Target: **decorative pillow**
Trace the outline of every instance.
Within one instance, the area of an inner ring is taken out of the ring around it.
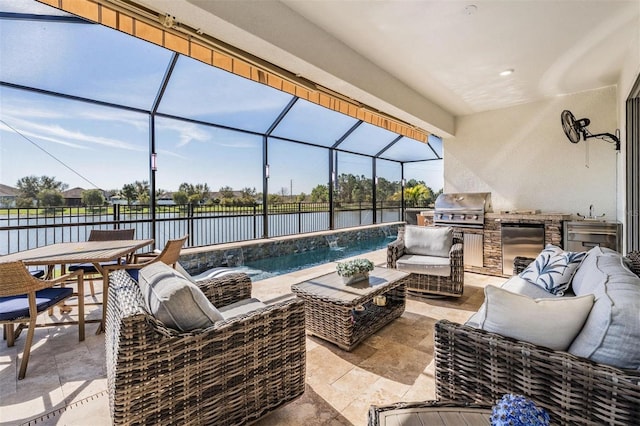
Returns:
[[[628,269],[621,254],[614,255],[608,252],[593,256],[593,262],[586,263],[579,268],[589,268],[586,272],[590,282],[584,282],[580,290],[594,293],[596,299],[593,307],[582,329],[570,346],[568,352],[578,356],[588,358],[596,362],[615,366],[621,368],[640,370],[640,278]],[[596,280],[600,285],[595,285]]]
[[[442,257],[449,257],[449,253],[451,249],[453,241],[453,229],[450,227],[433,227],[415,226],[407,225],[405,228],[404,242],[406,255],[407,254]]]
[[[556,246],[549,244],[525,270],[520,273],[520,277],[543,288],[550,293],[560,296],[569,288],[572,278],[578,267],[586,255],[586,252],[567,252]]]
[[[589,250],[575,273],[571,283],[571,287],[576,295],[580,295],[592,293],[603,284],[606,277],[603,277],[601,272],[597,269],[596,264],[598,257],[603,256],[609,256],[620,257],[619,253],[604,247],[595,246]]]
[[[529,297],[510,292],[494,286],[486,286],[485,293],[486,315],[484,321],[480,326],[484,330],[549,348],[564,351],[569,347],[582,328],[589,314],[594,302],[594,295],[589,295],[577,297],[547,298],[533,299]]]
[[[138,283],[149,312],[168,327],[184,332],[196,329],[207,328],[223,318],[219,311],[215,308],[200,289],[192,282],[180,273],[162,262],[155,262],[139,270],[139,282]]]

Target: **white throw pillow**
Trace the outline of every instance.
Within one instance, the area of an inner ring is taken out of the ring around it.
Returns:
[[[168,327],[184,332],[193,330],[206,328],[223,319],[222,315],[211,303],[197,285],[192,282],[180,273],[162,262],[155,262],[139,270],[138,283],[149,312]]]
[[[428,227],[407,225],[405,228],[404,240],[405,250],[405,254],[422,255],[427,256],[448,257],[453,243],[453,229],[450,227]]]
[[[564,351],[569,347],[582,328],[594,303],[594,295],[587,295],[578,297],[546,298],[535,299],[507,291],[495,286],[486,286],[485,294],[486,315],[484,321],[480,326],[484,330],[549,348]]]
[[[520,273],[520,277],[528,281],[541,287],[550,293],[561,296],[568,290],[572,279],[578,267],[586,255],[586,252],[567,252],[556,246],[549,244],[524,271]]]

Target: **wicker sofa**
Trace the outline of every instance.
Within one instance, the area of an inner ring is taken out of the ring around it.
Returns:
[[[207,328],[180,332],[168,327],[149,312],[140,287],[124,269],[110,273],[105,337],[107,376],[112,420],[114,424],[151,424],[236,425],[250,423],[302,395],[305,388],[305,315],[303,301],[294,298],[267,306],[251,298],[251,282],[246,274],[235,273],[195,283],[216,308],[221,310],[238,305],[229,316]],[[246,306],[259,306],[255,311]]]
[[[640,418],[640,369],[622,368],[572,354],[567,351],[555,350],[474,327],[441,320],[435,324],[435,359],[436,395],[439,400],[467,401],[490,406],[505,393],[525,394],[549,412],[553,424],[572,425],[636,425]],[[639,276],[640,268],[637,252],[627,256],[627,268]],[[514,273],[520,273],[532,259],[516,258]],[[586,324],[579,333],[585,333]]]
[[[445,227],[426,227],[411,225],[406,225],[398,234],[398,238],[387,246],[387,267],[410,273],[406,283],[408,291],[415,292],[419,295],[427,295],[460,297],[463,293],[464,281],[463,246],[463,237],[461,232]],[[429,233],[439,238],[441,233],[447,229],[451,234],[447,252],[442,254],[436,253],[436,256],[426,255],[433,251],[432,247],[425,248],[417,239],[421,238],[429,238]],[[413,252],[407,243],[413,238],[414,244],[418,246]],[[406,258],[410,259],[403,263]]]

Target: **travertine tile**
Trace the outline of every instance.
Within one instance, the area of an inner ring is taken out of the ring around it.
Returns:
[[[462,297],[433,299],[409,296],[405,313],[356,347],[353,351],[347,352],[328,342],[313,336],[307,337],[307,387],[304,395],[258,421],[259,426],[284,425],[306,426],[325,425],[366,425],[369,407],[373,404],[381,405],[401,401],[417,401],[435,398],[433,351],[433,324],[442,317],[463,323],[483,302],[485,285],[500,285],[505,279],[465,273],[465,290]],[[12,349],[0,344],[0,425],[15,425],[51,413],[47,418],[38,419],[38,425],[85,425],[90,418],[92,426],[110,425],[104,353],[104,334],[94,335],[98,324],[90,323],[85,326],[85,342],[78,342],[77,326],[63,326],[37,329],[26,379],[20,381],[16,379],[17,363],[22,353],[26,332],[21,335]],[[254,283],[252,295],[266,301],[290,297],[292,284],[334,271],[335,263],[328,264]],[[357,257],[367,257],[381,266],[386,262],[386,250]],[[91,305],[87,307],[88,318],[101,318],[101,306]]]

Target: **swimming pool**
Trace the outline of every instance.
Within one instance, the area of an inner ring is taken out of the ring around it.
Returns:
[[[388,244],[396,239],[396,236],[382,236],[379,237],[351,242],[348,247],[342,247],[336,246],[328,247],[324,247],[313,250],[287,255],[268,258],[247,262],[242,266],[237,267],[236,269],[249,275],[252,281],[257,281],[335,261],[360,254],[385,248]]]

